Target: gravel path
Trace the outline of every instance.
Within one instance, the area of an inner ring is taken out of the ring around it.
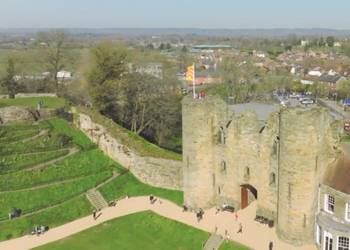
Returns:
[[[5,250],[22,250],[29,249],[59,240],[112,219],[130,214],[147,210],[151,210],[160,215],[186,224],[208,232],[213,233],[217,226],[217,234],[224,237],[226,229],[230,239],[245,245],[253,249],[262,250],[266,250],[270,241],[274,242],[274,249],[283,250],[316,250],[315,245],[309,245],[301,247],[295,247],[283,242],[278,239],[274,228],[271,229],[254,221],[256,207],[256,203],[252,203],[248,208],[238,211],[238,220],[236,221],[233,214],[228,212],[222,212],[217,215],[215,209],[206,210],[202,221],[198,222],[194,213],[187,212],[183,212],[182,208],[169,201],[159,199],[155,204],[151,205],[149,201],[149,197],[135,197],[118,201],[117,206],[104,209],[98,219],[94,220],[91,215],[52,229],[42,236],[26,236],[8,241],[0,242],[0,249]],[[243,229],[243,233],[237,234],[239,223],[242,223]]]

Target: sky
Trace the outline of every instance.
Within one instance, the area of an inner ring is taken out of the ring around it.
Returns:
[[[344,0],[244,0],[161,0],[0,0],[0,28],[225,28],[229,29],[276,28],[317,28],[350,29],[350,0]]]

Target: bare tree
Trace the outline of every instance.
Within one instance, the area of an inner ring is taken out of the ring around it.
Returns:
[[[66,43],[70,35],[64,31],[60,30],[55,30],[48,32],[43,32],[38,34],[38,39],[42,44],[44,52],[44,59],[50,73],[54,82],[56,87],[56,91],[58,90],[59,84],[57,73],[63,69],[66,57]]]

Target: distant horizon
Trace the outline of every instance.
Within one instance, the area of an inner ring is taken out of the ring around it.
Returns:
[[[322,29],[330,29],[345,30],[350,29],[350,17],[348,13],[350,6],[350,1],[345,0],[329,1],[307,0],[295,0],[291,2],[286,2],[278,0],[249,0],[241,1],[219,0],[214,2],[209,0],[194,1],[182,0],[173,1],[151,0],[73,0],[60,0],[59,2],[43,0],[2,0],[0,11],[0,28],[15,28],[19,29],[30,28],[56,28],[77,29],[81,28],[98,29],[108,29],[122,27],[137,29],[162,29],[172,27],[180,29],[288,29],[311,29],[315,27],[322,27]]]
[[[221,27],[216,28],[194,27],[87,27],[89,26],[83,27],[63,27],[65,26],[59,27],[60,26],[54,27],[1,27],[0,25],[0,29],[16,30],[17,29],[38,29],[36,30],[43,29],[65,29],[69,30],[74,29],[93,29],[97,30],[106,29],[138,29],[149,30],[156,29],[167,30],[167,29],[171,30],[180,29],[185,30],[183,29],[194,30],[192,29],[199,30],[332,30],[341,31],[346,30],[346,31],[350,30],[350,26],[349,28],[338,28],[316,27],[294,27],[296,28],[282,27],[261,28],[257,27],[256,28],[252,27],[248,28],[241,27],[243,28],[219,28]]]

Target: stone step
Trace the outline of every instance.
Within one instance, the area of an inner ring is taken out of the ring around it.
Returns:
[[[87,198],[94,207],[98,210],[102,209],[108,206],[108,204],[107,202],[99,191],[95,189],[90,189],[92,190],[87,191],[86,196]]]
[[[203,249],[206,250],[218,250],[223,241],[222,237],[218,235],[214,234],[212,234],[207,241]]]

